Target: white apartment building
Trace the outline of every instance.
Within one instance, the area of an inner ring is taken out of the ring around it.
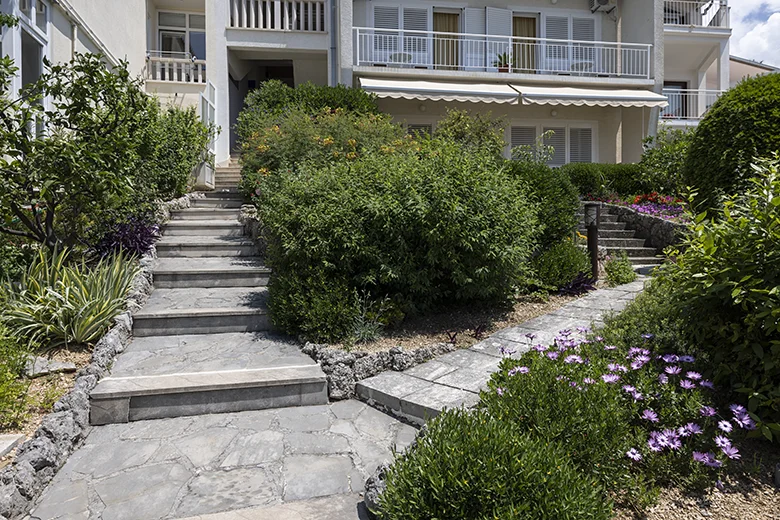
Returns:
[[[730,32],[728,0],[518,0],[514,3],[491,0],[2,0],[1,9],[21,17],[20,27],[3,31],[2,52],[15,58],[22,68],[14,86],[18,88],[40,75],[42,56],[61,62],[77,51],[103,52],[112,63],[125,58],[133,71],[143,75],[147,90],[180,105],[200,105],[201,115],[223,129],[214,146],[218,165],[226,163],[237,142],[232,129],[247,93],[265,80],[274,78],[295,85],[305,82],[352,85],[377,94],[381,109],[412,130],[432,131],[449,106],[504,116],[509,124],[506,136],[508,147],[531,143],[543,132],[554,129],[555,165],[571,162],[631,162],[640,159],[643,138],[656,132],[659,121],[675,126],[695,125],[721,92],[731,85],[729,49]]]

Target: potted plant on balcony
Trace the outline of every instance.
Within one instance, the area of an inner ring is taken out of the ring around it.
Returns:
[[[503,73],[509,72],[510,68],[511,57],[509,53],[506,52],[497,54],[496,58],[493,63],[493,66],[498,68],[499,72],[505,72]]]

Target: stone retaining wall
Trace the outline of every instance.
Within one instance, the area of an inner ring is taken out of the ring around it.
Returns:
[[[266,252],[267,244],[262,234],[262,226],[257,217],[257,210],[255,206],[250,204],[244,204],[241,208],[239,217],[239,221],[244,227],[245,234],[251,238],[258,250],[258,254],[264,257]]]
[[[638,238],[642,238],[649,241],[650,246],[662,252],[666,247],[679,243],[681,238],[688,228],[687,225],[673,222],[660,218],[645,214],[640,213],[628,207],[604,203],[603,205],[611,214],[618,215],[618,220],[627,223],[629,228],[636,229]]]
[[[37,431],[17,449],[14,461],[0,472],[0,520],[22,518],[27,514],[35,501],[67,459],[82,443],[91,429],[89,424],[90,410],[89,394],[101,379],[106,376],[115,358],[131,342],[132,326],[132,314],[144,305],[152,292],[153,272],[156,256],[154,248],[140,259],[140,272],[133,281],[128,297],[127,310],[115,318],[113,327],[95,344],[89,365],[77,373],[74,387],[55,404],[53,412],[45,417]],[[161,204],[155,216],[161,224],[169,220],[172,211],[190,207],[191,199],[199,197],[199,194],[189,194],[181,198]]]
[[[394,347],[389,350],[374,353],[356,352],[348,352],[336,349],[331,349],[326,345],[306,343],[302,351],[320,364],[327,377],[329,398],[334,401],[355,398],[355,385],[360,381],[387,371],[402,371],[427,361],[447,352],[453,352],[456,348],[452,343],[440,343],[414,350],[405,350],[399,347]]]

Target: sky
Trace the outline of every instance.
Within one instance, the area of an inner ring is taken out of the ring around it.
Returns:
[[[780,0],[732,0],[728,3],[731,7],[731,22],[733,30],[733,35],[731,41],[730,54],[780,67]]]

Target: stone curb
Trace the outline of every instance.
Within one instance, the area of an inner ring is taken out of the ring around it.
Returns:
[[[89,365],[78,372],[73,388],[55,403],[53,412],[45,416],[39,428],[30,438],[18,447],[14,461],[0,472],[0,520],[21,518],[28,513],[32,505],[68,458],[83,442],[91,430],[89,423],[90,408],[89,393],[108,372],[115,358],[131,341],[133,320],[132,315],[144,305],[152,292],[153,270],[156,258],[156,248],[140,258],[140,270],[133,282],[127,298],[127,310],[115,318],[113,327],[95,344]],[[161,225],[170,220],[171,212],[190,207],[192,199],[201,198],[202,194],[192,193],[180,198],[160,204],[154,216]]]

